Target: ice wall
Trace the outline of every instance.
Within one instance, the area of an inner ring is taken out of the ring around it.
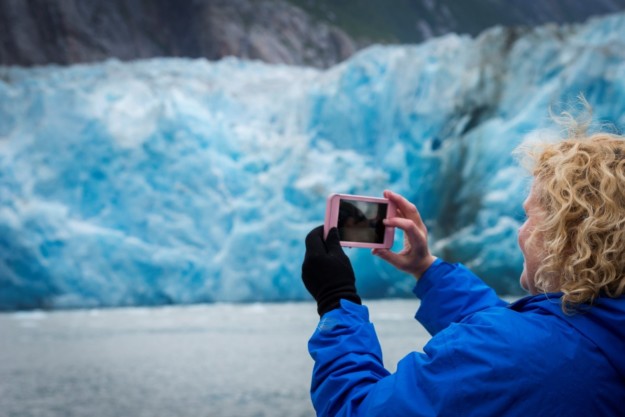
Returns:
[[[299,276],[306,232],[323,221],[325,197],[332,192],[380,195],[386,187],[404,194],[418,205],[430,229],[434,253],[449,260],[464,261],[502,293],[517,291],[522,259],[515,240],[529,181],[510,154],[521,141],[557,136],[547,115],[550,105],[556,112],[582,92],[594,108],[597,119],[621,128],[625,125],[625,15],[616,15],[573,27],[548,26],[529,31],[494,28],[476,39],[451,35],[418,46],[369,48],[346,63],[325,71],[229,59],[218,61],[172,59],[28,69],[0,68],[0,309],[78,307],[198,302],[308,299]],[[359,289],[365,297],[406,296],[414,282],[363,250],[348,250],[357,272]]]

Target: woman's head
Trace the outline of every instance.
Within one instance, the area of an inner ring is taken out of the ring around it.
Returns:
[[[613,297],[619,296],[625,292],[625,138],[608,134],[596,134],[588,137],[576,137],[543,146],[532,154],[534,183],[525,207],[534,211],[528,214],[528,223],[533,217],[534,221],[522,243],[520,230],[519,242],[526,258],[525,287],[535,293],[539,292],[562,291],[564,307],[574,307],[583,303],[592,303],[600,293]]]

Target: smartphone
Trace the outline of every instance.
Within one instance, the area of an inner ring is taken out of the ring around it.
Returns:
[[[383,222],[384,219],[394,217],[396,213],[395,205],[387,199],[382,198],[343,194],[331,194],[327,200],[326,213],[324,227],[324,238],[327,238],[328,232],[335,226],[338,230],[341,245],[348,247],[377,248],[390,248],[393,244],[395,230],[391,227],[386,227]]]

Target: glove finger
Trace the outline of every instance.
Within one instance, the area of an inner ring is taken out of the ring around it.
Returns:
[[[323,239],[324,225],[315,228],[309,232],[307,236],[305,241],[306,249],[306,255],[313,254],[322,253],[326,253],[326,247],[325,243]]]
[[[328,233],[327,239],[326,239],[325,243],[328,253],[344,253],[344,252],[340,244],[340,238],[337,227],[333,227]]]

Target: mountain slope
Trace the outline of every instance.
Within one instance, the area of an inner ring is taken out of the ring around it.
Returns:
[[[24,66],[102,61],[111,57],[126,60],[155,57],[204,57],[213,61],[229,55],[268,62],[326,68],[344,60],[358,50],[373,43],[415,43],[450,32],[476,34],[494,25],[535,25],[550,22],[580,22],[593,15],[610,13],[625,9],[625,0],[554,0],[547,2],[529,2],[521,0],[450,0],[444,1],[422,0],[395,0],[382,2],[378,0],[265,0],[261,1],[247,0],[153,0],[148,2],[135,0],[1,0],[0,6],[0,65]]]

